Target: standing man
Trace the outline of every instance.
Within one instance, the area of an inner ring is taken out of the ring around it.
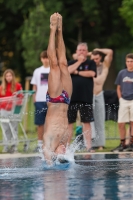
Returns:
[[[91,123],[92,128],[94,124],[94,126],[93,130],[95,130],[95,139],[93,145],[93,147],[98,147],[99,150],[102,150],[105,145],[105,129],[104,125],[105,121],[105,105],[103,93],[103,86],[108,74],[110,66],[112,61],[113,55],[113,51],[110,49],[104,49],[96,48],[98,49],[94,49],[90,54],[91,54],[91,59],[93,59],[95,61],[97,70],[97,77],[95,77],[93,78],[94,82],[94,88],[93,92],[94,96],[93,101],[94,117],[94,121],[95,122]],[[104,55],[104,59],[102,63],[101,61],[102,59],[102,55]]]
[[[81,121],[83,124],[83,134],[85,143],[87,150],[91,152],[91,129],[90,122],[94,121],[93,114],[93,109],[92,105],[93,101],[93,79],[96,75],[96,65],[94,61],[92,60],[88,60],[87,57],[88,51],[88,47],[86,43],[79,43],[77,47],[76,53],[77,55],[77,59],[72,61],[68,62],[68,69],[71,75],[73,87],[73,90],[70,104],[68,110],[69,131],[70,136],[68,140],[69,145],[72,138],[73,129],[73,125],[76,121],[77,116],[77,112],[79,109]]]
[[[42,53],[41,51],[40,58],[43,65],[35,70],[33,74],[33,75],[31,82],[32,86],[33,84],[33,89],[35,92],[34,96],[33,94],[33,99],[35,107],[35,124],[37,125],[38,143],[37,147],[35,150],[35,152],[39,152],[39,150],[42,146],[43,142],[44,124],[47,110],[46,95],[48,88],[48,75],[50,71],[48,55],[47,57],[47,51],[43,51]]]
[[[117,93],[119,100],[119,104],[118,119],[118,123],[120,138],[120,145],[114,149],[113,150],[114,152],[127,151],[133,151],[133,53],[130,53],[126,55],[126,64],[127,68],[120,71],[116,79],[115,83],[117,86]],[[125,143],[126,131],[126,123],[127,123],[130,122],[131,135],[130,142],[128,146],[127,147]]]

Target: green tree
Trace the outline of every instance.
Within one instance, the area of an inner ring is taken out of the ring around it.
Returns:
[[[49,35],[48,16],[47,12],[44,7],[44,5],[40,2],[36,4],[36,6],[29,11],[29,16],[25,19],[23,27],[22,36],[22,41],[23,49],[24,49],[22,54],[25,61],[25,63],[26,71],[31,74],[32,74],[33,70],[40,65],[39,56],[41,51],[47,48],[48,37]]]
[[[130,0],[123,0],[122,3],[122,5],[119,10],[121,15],[126,22],[127,25],[130,29],[130,31],[133,37],[133,25],[132,27],[133,21],[133,0],[128,1]]]
[[[31,75],[33,70],[40,65],[39,60],[39,55],[42,50],[47,48],[48,39],[49,35],[49,18],[52,13],[57,12],[61,13],[63,16],[63,34],[66,47],[67,51],[67,58],[70,59],[72,54],[75,50],[76,46],[78,42],[83,41],[87,42],[90,50],[96,47],[111,47],[114,51],[118,49],[123,49],[128,46],[128,48],[132,48],[132,34],[129,33],[132,28],[132,19],[131,15],[126,17],[128,22],[125,22],[126,19],[120,16],[126,15],[125,16],[132,12],[132,4],[133,0],[128,1],[124,0],[92,0],[66,0],[68,1],[60,0],[56,0],[56,4],[54,0],[24,0],[20,2],[17,0],[0,0],[0,57],[2,62],[4,62],[4,68],[11,68],[16,70],[21,75],[23,81],[26,75]],[[125,9],[127,6],[128,9],[123,15],[121,9]],[[123,4],[125,1],[128,6]]]
[[[22,54],[25,61],[25,63],[26,71],[30,74],[32,74],[34,69],[39,66],[40,66],[40,60],[39,58],[40,52],[46,49],[47,49],[47,47],[49,36],[49,19],[50,13],[49,15],[48,9],[45,8],[48,6],[46,1],[46,7],[42,0],[34,0],[35,7],[29,10],[29,14],[27,18],[26,17],[23,26],[22,37],[22,41],[23,49],[24,49]],[[60,10],[60,6],[62,5],[57,3],[54,9],[55,9],[57,6],[59,11]]]
[[[26,15],[28,16],[28,12],[29,8],[33,6],[32,0],[24,0],[20,2],[16,0],[0,0],[0,63],[3,62],[2,73],[6,68],[10,68],[14,70],[16,75],[20,77],[24,88],[24,82],[26,74],[26,71],[24,65],[24,61],[22,55],[22,46],[21,39],[22,25],[24,20],[23,16]]]

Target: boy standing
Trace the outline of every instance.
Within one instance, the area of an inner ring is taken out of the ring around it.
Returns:
[[[117,86],[117,93],[119,100],[119,105],[118,120],[118,124],[120,136],[120,145],[114,149],[113,150],[114,152],[125,151],[133,151],[133,53],[130,53],[126,55],[126,66],[127,68],[120,71],[116,79],[115,83]],[[127,147],[125,144],[126,130],[126,126],[125,126],[127,122],[130,122],[131,130],[131,134],[130,143]]]
[[[42,146],[43,142],[44,124],[47,110],[46,95],[48,88],[48,76],[50,69],[49,64],[49,60],[47,55],[47,51],[43,51],[40,55],[40,58],[43,65],[35,70],[33,74],[33,75],[31,82],[32,86],[33,84],[33,89],[35,92],[33,99],[35,107],[35,124],[37,125],[38,143],[37,148],[34,150],[37,152],[39,152],[39,150]]]

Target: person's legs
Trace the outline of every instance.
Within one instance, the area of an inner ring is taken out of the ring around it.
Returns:
[[[95,96],[95,101],[94,116],[94,120],[96,135],[96,139],[94,143],[94,147],[98,147],[99,150],[102,150],[105,145],[105,125],[104,127],[105,119],[105,105],[103,96],[103,92],[101,92],[101,93]]]
[[[38,143],[37,147],[41,148],[40,147],[42,146],[43,142],[43,137],[44,129],[44,125],[38,125],[37,128],[38,139]]]
[[[131,127],[129,123],[129,126],[126,131],[126,139],[125,144],[128,146],[130,143],[131,131]]]
[[[76,121],[77,114],[78,108],[78,103],[72,102],[71,102],[68,108],[68,113],[67,111],[68,115],[68,117],[67,115],[69,124],[68,126],[69,132],[68,130],[69,134],[68,141],[68,145],[70,145],[72,139],[73,133],[73,125]]]
[[[133,99],[130,103],[130,128],[131,136],[133,136]]]
[[[129,122],[130,119],[128,118],[130,117],[129,114],[129,102],[123,99],[120,99],[119,105],[118,116],[118,124],[120,139],[120,145],[114,149],[110,151],[116,152],[119,151],[124,151],[126,148],[125,137],[126,139],[126,122]]]
[[[92,104],[85,103],[81,103],[79,107],[80,113],[81,121],[83,124],[83,134],[85,145],[87,149],[87,151],[94,152],[91,147],[92,146],[91,144],[92,132],[90,122],[93,122],[94,121],[93,112],[93,108]]]
[[[3,135],[3,139],[4,145],[3,152],[8,152],[10,144],[12,138],[12,134],[8,123],[1,122],[2,131]],[[9,112],[11,111],[7,111],[3,109],[1,111],[1,117],[6,118],[4,119],[8,118],[8,115],[9,117],[11,113]]]
[[[92,141],[92,146],[95,146],[95,143],[97,139],[97,136],[95,128],[95,95],[93,95],[93,111],[94,117],[94,121],[90,123],[91,127],[92,135],[92,139],[91,137]]]
[[[128,145],[131,145],[132,149],[133,152],[133,121],[131,121],[130,124],[130,144]]]
[[[87,149],[87,150],[91,149],[91,128],[90,123],[83,123],[83,133],[85,145]]]
[[[126,127],[125,123],[118,123],[119,132],[120,136],[121,143],[124,147],[125,146],[125,142],[126,132]]]
[[[131,122],[130,123],[130,131],[132,137],[133,135],[133,121]]]
[[[62,17],[59,13],[58,16],[58,23],[57,40],[57,53],[58,61],[61,72],[61,80],[63,87],[63,88],[68,94],[70,98],[72,91],[72,83],[70,74],[68,70],[67,62],[66,57],[66,52],[63,38],[62,31]]]
[[[8,152],[11,140],[12,136],[10,128],[8,123],[3,123],[2,121],[1,125],[3,134],[3,140],[4,146],[2,152]]]
[[[111,151],[115,152],[124,151],[122,150],[126,149],[126,138],[125,140],[126,136],[126,123],[118,123],[119,132],[120,138],[120,145],[112,150]]]
[[[69,146],[70,144],[72,139],[73,133],[73,123],[72,123],[68,125],[68,133],[69,131],[68,141],[67,142]]]
[[[45,125],[38,125],[37,129],[38,135],[38,140],[41,140],[41,142],[43,138],[44,126]]]
[[[54,13],[50,18],[50,34],[48,46],[47,52],[49,60],[50,66],[50,71],[48,79],[48,91],[51,97],[54,98],[58,96],[62,93],[62,87],[63,89],[61,82],[61,78],[60,69],[58,63],[56,52],[56,45],[55,43],[57,30],[58,22],[58,17],[56,13]]]
[[[12,143],[14,143],[11,147],[9,151],[13,153],[17,152],[18,148],[17,149],[18,143],[17,139],[18,141],[18,129],[19,123],[15,121],[11,121],[11,125],[14,131],[14,136],[15,134],[16,140]]]
[[[17,152],[18,140],[17,142],[18,136],[18,122],[11,121],[10,124],[11,125],[13,129],[13,133],[16,138],[15,140],[12,134],[12,132],[8,123],[1,123],[1,125],[5,134],[5,137],[3,134],[4,138],[3,136],[3,141],[5,144],[3,150],[3,152],[10,152],[12,153]],[[10,148],[8,147],[11,146]]]
[[[132,151],[133,151],[133,100],[131,100],[129,104],[130,116],[130,120],[129,133],[130,139],[129,144],[127,150]]]
[[[47,111],[47,106],[46,102],[35,102],[35,123],[37,126],[37,132],[38,142],[37,146],[34,151],[37,152],[38,152],[43,143],[43,139],[44,127],[45,120]]]
[[[118,123],[119,132],[120,134],[120,138],[121,140],[125,140],[126,132],[126,130],[125,123]]]
[[[125,151],[133,151],[133,122],[130,122],[130,125],[128,129],[129,133],[128,137],[129,135],[129,140],[128,138],[129,141],[126,145],[126,141],[124,140],[126,147],[124,150]]]
[[[81,133],[82,135],[82,123],[81,122],[79,110],[78,110],[77,114],[76,125],[76,136],[80,135]]]

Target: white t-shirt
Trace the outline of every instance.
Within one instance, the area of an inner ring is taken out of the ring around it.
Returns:
[[[34,70],[32,80],[31,78],[31,83],[32,85],[36,85],[37,86],[36,97],[35,101],[38,102],[46,102],[46,95],[48,88],[48,75],[50,71],[50,67],[47,67],[47,68],[43,66],[40,67]]]

